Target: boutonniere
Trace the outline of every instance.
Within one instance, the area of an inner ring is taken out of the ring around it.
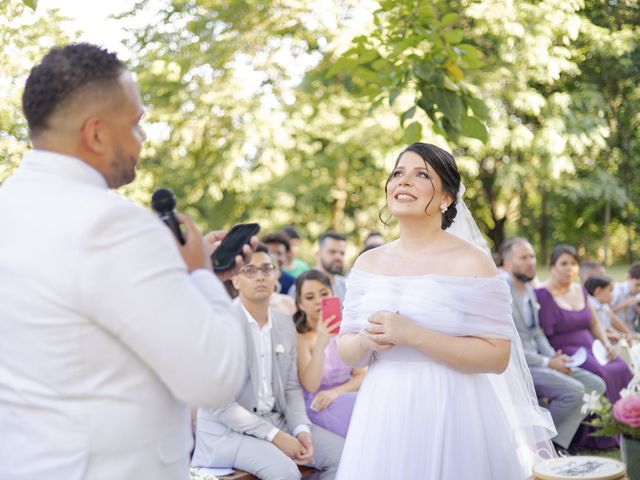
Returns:
[[[532,300],[532,302],[533,306],[536,311],[539,311],[541,308],[540,304],[535,300]]]
[[[280,355],[285,353],[285,349],[283,345],[281,344],[277,344],[275,347],[275,353],[279,355]]]

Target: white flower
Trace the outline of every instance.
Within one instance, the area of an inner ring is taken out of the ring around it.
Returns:
[[[626,388],[625,388],[621,390],[620,393],[621,398],[624,398],[634,393],[630,389]]]
[[[601,408],[600,398],[600,394],[595,391],[590,392],[592,393],[585,393],[583,398],[584,403],[581,408],[581,413],[585,414],[597,411]]]
[[[191,468],[190,471],[190,476],[191,480],[219,480],[218,477],[208,473],[199,472],[197,469]]]
[[[276,354],[283,354],[285,353],[285,349],[283,345],[282,344],[278,344],[275,346],[275,350]]]

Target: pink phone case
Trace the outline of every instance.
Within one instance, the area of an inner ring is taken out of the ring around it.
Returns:
[[[330,333],[334,334],[339,332],[341,320],[341,308],[340,299],[337,297],[326,297],[321,300],[322,319],[325,319],[333,315],[336,317],[331,321],[330,326],[331,326]]]

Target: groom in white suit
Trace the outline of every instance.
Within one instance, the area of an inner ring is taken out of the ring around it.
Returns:
[[[277,267],[265,246],[259,244],[249,263],[233,279],[234,286],[240,293],[235,305],[247,344],[248,370],[243,373],[244,384],[237,398],[222,409],[201,408],[198,412],[195,450],[191,465],[198,467],[235,467],[249,472],[264,480],[287,480],[301,478],[297,465],[310,465],[322,470],[318,477],[323,480],[330,480],[335,477],[344,442],[343,437],[311,424],[308,417],[298,376],[296,358],[296,334],[292,318],[269,307],[269,300],[274,291],[277,277]]]
[[[211,271],[205,245],[190,219],[182,216],[187,244],[179,247],[168,229],[153,214],[108,191],[133,181],[144,135],[139,123],[143,111],[136,83],[115,55],[93,45],[77,44],[51,50],[30,73],[22,99],[34,149],[26,154],[18,171],[0,187],[0,437],[0,480],[187,479],[192,442],[189,405],[222,406],[236,397],[246,366],[244,343],[228,296]]]

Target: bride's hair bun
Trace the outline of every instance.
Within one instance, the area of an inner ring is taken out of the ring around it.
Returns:
[[[445,230],[450,227],[454,220],[457,214],[457,197],[448,208],[447,211],[443,214],[442,218],[441,229]]]

